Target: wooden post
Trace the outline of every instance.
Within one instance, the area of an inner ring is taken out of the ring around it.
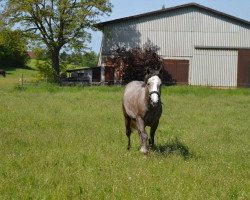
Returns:
[[[23,90],[23,73],[21,79],[21,85]]]

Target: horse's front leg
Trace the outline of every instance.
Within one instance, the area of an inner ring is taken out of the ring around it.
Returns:
[[[145,154],[149,153],[148,152],[146,144],[147,144],[147,138],[148,138],[145,128],[145,124],[142,118],[140,117],[139,116],[136,120],[136,122],[137,126],[140,139],[140,143],[141,147],[140,151]]]
[[[149,145],[152,147],[154,146],[154,139],[155,133],[159,123],[159,121],[156,122],[151,126],[150,133]]]

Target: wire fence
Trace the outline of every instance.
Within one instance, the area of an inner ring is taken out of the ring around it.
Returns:
[[[35,86],[41,84],[48,83],[52,83],[52,81],[46,77],[40,78],[42,77],[34,77],[26,76],[25,74],[21,74],[21,75],[18,82],[18,87],[21,88],[25,88],[31,86]],[[89,81],[79,79],[75,80],[63,79],[62,77],[59,84],[62,86],[94,86],[107,85],[111,85],[109,82],[94,82],[89,80]],[[115,85],[114,82],[112,85]]]
[[[21,74],[21,75],[18,81],[18,87],[20,88],[24,88],[30,86],[38,85],[42,83],[49,83],[49,81],[47,77],[42,78],[38,77],[36,77],[26,76],[25,74]]]

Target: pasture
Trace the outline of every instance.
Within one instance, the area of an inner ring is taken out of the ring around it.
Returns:
[[[61,88],[50,84],[30,85],[22,90],[16,86],[15,71],[4,79],[0,76],[0,199],[250,199],[250,193],[250,105],[250,89],[223,90],[186,86],[162,87],[163,114],[155,138],[156,148],[151,150],[147,157],[138,152],[139,145],[138,133],[134,132],[131,137],[132,146],[130,151],[126,150],[127,142],[121,106],[123,87],[65,87]]]

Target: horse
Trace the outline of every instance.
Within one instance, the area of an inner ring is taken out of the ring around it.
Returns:
[[[145,129],[146,125],[150,127],[150,132],[149,145],[153,147],[154,145],[154,138],[156,130],[157,129],[162,112],[161,93],[161,80],[159,76],[159,70],[153,74],[146,76],[145,81],[133,81],[127,84],[124,91],[122,107],[125,121],[126,134],[128,139],[128,144],[127,149],[129,150],[131,146],[130,138],[132,129],[137,129],[139,134],[140,142],[140,151],[145,154],[148,154],[147,143],[148,136]]]

